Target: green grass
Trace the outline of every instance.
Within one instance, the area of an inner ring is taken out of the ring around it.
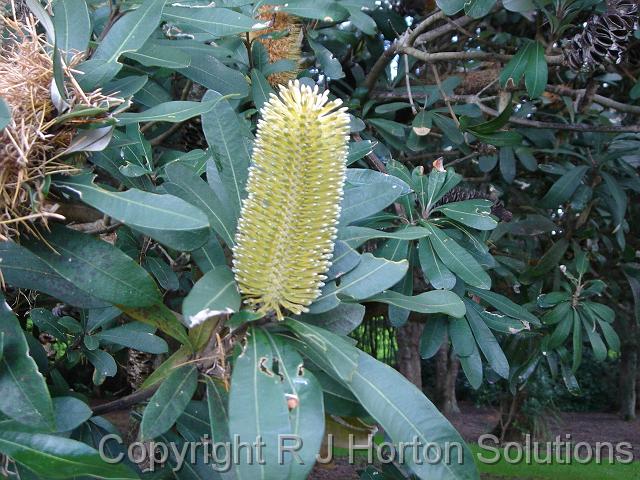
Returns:
[[[636,461],[629,464],[625,464],[617,462],[609,463],[606,457],[599,465],[595,461],[587,464],[572,463],[568,464],[553,462],[546,464],[528,464],[523,461],[519,463],[510,463],[505,460],[505,455],[500,455],[500,459],[497,463],[491,464],[484,463],[479,461],[479,455],[489,459],[495,456],[495,452],[490,450],[483,450],[478,444],[469,444],[479,470],[484,478],[531,480],[640,480],[640,462]],[[348,450],[341,448],[334,448],[334,457],[348,457]],[[354,456],[357,458],[367,456],[364,451],[356,451]],[[374,442],[379,444],[380,440],[377,435]],[[516,452],[511,452],[512,459]]]

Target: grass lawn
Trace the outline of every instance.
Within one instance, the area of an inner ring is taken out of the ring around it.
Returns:
[[[606,480],[610,479],[621,480],[640,480],[640,461],[627,464],[616,463],[610,464],[606,459],[600,464],[593,463],[587,464],[560,464],[556,463],[544,464],[527,464],[523,462],[516,464],[510,464],[502,458],[499,462],[491,465],[477,461],[478,468],[481,473],[503,478],[525,479],[577,480]],[[473,443],[470,447],[476,459],[478,453],[482,453],[482,449]],[[493,453],[485,452],[484,457],[492,457]]]
[[[484,451],[476,444],[469,444],[470,448],[483,479],[495,479],[545,480],[640,480],[640,462],[636,461],[629,464],[615,462],[610,464],[605,458],[600,465],[596,463],[582,464],[575,463],[567,464],[552,463],[546,464],[528,464],[523,461],[516,464],[507,462],[502,454],[498,463],[488,464],[478,461],[478,455],[482,454],[485,458],[493,458],[496,454],[491,451]],[[334,448],[334,456],[339,457],[347,457],[348,453],[346,449]],[[355,457],[365,456],[364,452],[356,451]],[[512,458],[515,453],[511,452]]]

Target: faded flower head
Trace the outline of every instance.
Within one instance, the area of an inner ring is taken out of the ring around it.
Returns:
[[[272,95],[262,109],[247,186],[248,196],[243,204],[234,250],[234,272],[245,301],[266,315],[274,311],[281,320],[285,309],[297,315],[307,310],[308,305],[319,296],[332,255],[345,177],[349,118],[340,100],[328,101],[328,92],[319,95],[317,86],[312,89],[295,81],[280,87],[280,96]]]

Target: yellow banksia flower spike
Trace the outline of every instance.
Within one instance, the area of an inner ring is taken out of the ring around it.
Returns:
[[[340,100],[328,101],[328,92],[319,95],[317,86],[313,88],[300,84],[297,80],[280,87],[280,96],[272,94],[270,100],[262,107],[247,185],[248,197],[244,200],[236,236],[233,265],[237,282],[246,302],[265,315],[274,312],[282,320],[284,310],[297,314],[307,311],[309,306],[319,295],[329,267],[336,235],[345,178],[349,117]]]

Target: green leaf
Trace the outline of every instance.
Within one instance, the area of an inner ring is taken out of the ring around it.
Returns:
[[[160,67],[174,69],[184,68],[189,66],[191,60],[189,56],[181,50],[177,48],[170,48],[165,45],[161,45],[147,41],[141,48],[134,52],[125,53],[124,56],[138,62],[144,66],[151,67]]]
[[[464,9],[465,4],[465,0],[436,0],[438,7],[448,16],[452,16]]]
[[[358,303],[341,303],[335,308],[324,313],[316,314],[306,313],[294,318],[303,322],[320,327],[341,335],[347,335],[357,328],[362,323],[365,313],[365,307]]]
[[[582,326],[580,316],[578,311],[575,308],[573,311],[573,327],[572,350],[573,357],[572,366],[572,371],[576,372],[582,361],[582,352],[583,348],[582,339]]]
[[[100,385],[105,381],[106,377],[112,377],[116,375],[117,371],[117,365],[113,357],[103,350],[87,350],[89,349],[83,351],[88,360],[94,367],[94,372],[92,378],[94,385]]]
[[[427,398],[410,382],[390,366],[377,361],[362,352],[358,359],[357,368],[349,385],[356,398],[381,426],[394,443],[405,442],[405,463],[420,479],[477,479],[478,475],[474,462],[470,460],[472,454],[456,430]],[[416,439],[423,445],[437,444],[442,451],[446,451],[447,445],[456,444],[462,448],[463,463],[457,463],[455,454],[451,462],[429,462],[424,456],[424,450],[413,451],[410,443]]]
[[[544,91],[546,87],[548,76],[548,69],[544,54],[544,47],[538,42],[534,40],[527,48],[527,64],[524,72],[525,80],[525,85],[530,98],[534,99],[540,96]]]
[[[418,256],[422,270],[426,280],[436,289],[452,289],[456,283],[456,277],[442,262],[436,255],[432,244],[428,238],[420,238],[418,246]]]
[[[225,266],[218,266],[208,272],[201,278],[197,282],[184,300],[183,307],[184,322],[191,328],[215,316],[237,312],[240,308],[241,300],[234,276],[230,269]]]
[[[564,344],[564,343],[572,329],[574,323],[573,316],[575,312],[575,309],[571,308],[568,315],[566,316],[559,322],[549,338],[548,345],[549,348],[552,349],[559,347]]]
[[[376,182],[368,184],[345,189],[343,198],[341,203],[342,207],[340,219],[340,224],[344,226],[348,225],[359,219],[365,218],[381,211],[395,201],[402,193],[398,187],[388,182]]]
[[[90,174],[84,174],[73,177],[60,178],[55,182],[58,187],[66,189],[79,196],[83,202],[101,211],[116,220],[124,223],[131,227],[176,250],[187,251],[193,250],[203,245],[209,236],[209,221],[202,211],[181,199],[172,195],[150,193],[133,188],[123,192],[114,192],[101,188],[93,183],[94,175]]]
[[[428,318],[422,333],[420,341],[420,354],[423,359],[428,359],[433,357],[438,351],[446,338],[447,328],[447,321],[445,317],[441,316],[434,316]]]
[[[27,248],[61,276],[90,295],[110,303],[132,307],[150,306],[161,301],[160,293],[152,279],[146,271],[118,249],[106,242],[97,239],[92,236],[57,225],[52,225],[46,244],[32,240],[24,243]]]
[[[92,417],[92,411],[86,403],[77,398],[68,396],[58,397],[53,399],[53,403],[56,416],[56,432],[70,432]]]
[[[58,0],[53,3],[53,22],[55,33],[55,41],[56,47],[65,55],[67,65],[76,52],[85,52],[88,46],[91,34],[91,22],[88,8],[85,0]]]
[[[223,443],[231,441],[228,425],[229,420],[228,415],[228,395],[224,387],[215,381],[212,376],[205,376],[207,402],[209,415],[211,439],[213,443]]]
[[[509,364],[498,342],[493,334],[485,323],[481,314],[482,309],[474,302],[465,299],[467,310],[466,316],[476,341],[489,364],[495,372],[503,378],[509,379]]]
[[[499,311],[509,316],[528,323],[536,325],[540,325],[540,321],[538,318],[523,307],[515,303],[508,298],[504,296],[494,292],[482,289],[471,287],[467,287],[467,290],[488,303]]]
[[[124,346],[144,352],[156,354],[166,353],[168,350],[168,345],[161,337],[154,335],[155,329],[142,323],[135,322],[123,325],[115,328],[103,330],[93,336],[102,342],[110,343]]]
[[[144,266],[154,277],[165,290],[175,291],[179,289],[179,281],[178,277],[171,267],[167,263],[158,256],[150,254],[144,260]]]
[[[465,313],[465,306],[461,299],[454,293],[448,290],[433,290],[413,296],[407,296],[395,291],[387,291],[369,298],[367,301],[374,301],[397,306],[409,310],[421,313],[433,314],[434,313],[443,313],[453,317],[462,317]]]
[[[176,6],[170,6],[165,8],[162,14],[163,18],[173,23],[182,24],[192,26],[209,33],[217,37],[222,37],[250,31],[261,26],[257,21],[247,16],[226,8],[192,8]]]
[[[0,332],[3,338],[3,353],[0,359],[0,411],[11,418],[23,424],[33,426],[47,430],[54,430],[54,413],[53,406],[45,380],[38,370],[37,365],[29,354],[29,348],[20,324],[0,293]]]
[[[500,171],[504,179],[508,183],[512,183],[516,176],[516,163],[513,149],[509,147],[505,147],[500,149],[499,156],[499,165]]]
[[[393,286],[401,280],[407,271],[409,263],[405,260],[397,262],[375,257],[370,253],[361,255],[361,260],[357,267],[341,277],[340,285],[332,291],[325,289],[322,294],[312,305],[311,313],[321,313],[337,306],[337,293],[357,300],[370,297]],[[322,303],[322,307],[328,305],[330,308],[318,308]],[[326,285],[335,285],[333,282]],[[316,305],[316,309],[312,307]]]
[[[417,226],[410,226],[394,231],[389,232],[366,227],[350,226],[339,229],[339,238],[352,248],[356,248],[369,240],[377,238],[384,238],[402,240],[416,240],[430,235],[430,231],[425,228]]]
[[[564,256],[569,244],[565,238],[562,238],[553,244],[540,260],[537,265],[530,269],[530,274],[535,277],[539,277],[556,268]]]
[[[330,0],[295,0],[286,3],[285,7],[281,7],[281,11],[283,11],[299,17],[314,19],[330,22],[338,22],[348,17],[348,11],[337,2]]]
[[[273,351],[265,333],[260,328],[251,328],[247,337],[246,346],[235,362],[229,398],[229,431],[238,436],[240,441],[252,441],[259,437],[265,445],[262,450],[264,462],[247,462],[246,456],[240,455],[240,461],[237,465],[238,480],[252,480],[257,478],[270,479],[286,479],[290,467],[288,463],[279,462],[278,454],[279,436],[292,433],[286,399],[281,379],[274,371],[273,362]]]
[[[475,340],[468,321],[466,318],[462,317],[463,318],[450,319],[448,323],[448,331],[455,353],[460,357],[467,357],[473,354],[476,348],[475,344]]]
[[[318,355],[326,365],[330,367],[342,381],[350,381],[357,366],[357,361],[360,353],[343,337],[321,328],[314,326],[289,318],[284,320],[284,325],[294,332],[302,341],[305,346],[310,349]]]
[[[466,377],[470,384],[474,389],[478,389],[482,385],[483,373],[483,367],[479,351],[475,342],[472,343],[473,351],[469,356],[459,357],[460,362]]]
[[[209,100],[214,94],[227,95],[236,95],[242,98],[248,94],[249,90],[246,78],[243,72],[237,69],[229,67],[212,55],[212,51],[222,47],[217,47],[213,49],[208,45],[204,45],[209,52],[193,52],[189,49],[185,49],[191,56],[191,62],[189,66],[183,69],[178,70],[179,73],[210,90],[213,90],[213,93],[208,92],[203,99],[203,101]]]
[[[85,475],[102,479],[127,480],[139,479],[138,475],[122,464],[106,463],[101,457],[98,451],[81,442],[67,438],[37,433],[24,433],[0,430],[0,452],[32,470],[35,474],[47,479],[66,479]]]
[[[167,192],[185,200],[195,206],[207,215],[210,225],[214,230],[222,239],[229,248],[233,247],[234,243],[235,221],[231,218],[226,210],[207,183],[203,180],[190,168],[178,163],[173,163],[165,167],[165,172],[169,181],[168,183],[163,184]]]
[[[525,47],[517,51],[517,52],[506,65],[503,69],[500,75],[500,84],[503,88],[510,83],[516,88],[524,74],[529,58],[529,50],[533,43],[527,43]]]
[[[573,166],[555,182],[549,190],[541,200],[540,205],[546,208],[552,208],[569,200],[580,184],[587,171],[589,170],[589,167],[585,165]]]
[[[468,284],[483,289],[489,289],[491,286],[491,279],[488,275],[468,251],[463,248],[440,229],[428,223],[424,223],[425,228],[429,229],[433,234],[429,237],[438,256],[446,266]]]
[[[316,61],[322,69],[322,71],[329,79],[334,80],[340,79],[345,77],[340,61],[338,60],[330,50],[320,43],[314,41],[307,37],[309,45],[315,53]],[[337,2],[335,5],[338,6]]]
[[[11,110],[8,104],[4,99],[0,98],[0,131],[4,129],[11,121],[12,116],[11,115]]]
[[[40,330],[54,336],[57,339],[63,342],[66,342],[67,338],[66,332],[60,328],[57,317],[47,309],[41,308],[30,310],[29,316],[33,323]]]
[[[613,328],[609,323],[602,321],[598,318],[598,323],[602,331],[608,345],[611,350],[615,352],[621,352],[621,343],[619,337]]]
[[[166,0],[145,0],[135,11],[127,13],[114,23],[92,56],[92,60],[102,60],[109,64],[117,61],[122,53],[135,51],[142,47],[148,38],[149,38],[160,22],[163,7]]]
[[[237,114],[228,102],[218,92],[210,91],[203,96],[205,101],[216,99],[222,100],[212,110],[202,115],[202,127],[208,144],[214,154],[220,169],[220,179],[227,192],[231,205],[232,218],[239,218],[240,210],[245,193],[245,186],[251,154],[250,149],[251,134],[241,123]],[[209,170],[207,174],[209,182],[211,182]]]
[[[152,439],[168,431],[182,414],[197,388],[198,371],[196,365],[187,365],[173,370],[151,398],[144,411],[140,427],[140,436],[143,441]]]
[[[496,132],[508,123],[510,117],[513,112],[513,104],[510,98],[508,104],[497,117],[479,124],[472,124],[473,119],[466,116],[461,116],[459,120],[462,127],[475,134],[488,135]]]
[[[173,101],[162,103],[142,112],[136,113],[121,113],[115,117],[117,124],[122,126],[136,123],[147,122],[162,122],[179,123],[194,117],[211,111],[219,100],[219,99],[199,102],[191,101]]]
[[[289,398],[297,401],[297,406],[289,409],[290,425],[290,434],[298,438],[288,442],[283,442],[285,447],[299,446],[294,458],[291,458],[289,475],[285,478],[293,480],[305,480],[308,476],[315,463],[317,454],[323,442],[325,425],[324,419],[325,415],[322,389],[319,383],[309,369],[305,369],[302,357],[298,353],[289,343],[285,343],[282,339],[264,331],[271,345],[274,360],[278,366],[278,373],[281,377],[285,394]],[[288,454],[282,458],[288,461],[292,454]]]
[[[469,0],[464,4],[465,13],[469,16],[473,18],[479,18],[483,17],[489,13],[495,4],[497,0]]]
[[[163,304],[159,303],[149,307],[139,308],[130,308],[118,306],[124,313],[133,319],[150,325],[159,329],[180,342],[184,345],[190,346],[191,342],[185,331],[184,327],[177,318],[175,313]]]
[[[251,73],[252,98],[255,106],[258,110],[262,109],[263,105],[269,100],[270,96],[274,92],[269,83],[262,72],[252,68]]]
[[[440,211],[448,217],[463,224],[479,230],[491,230],[495,228],[498,222],[491,214],[492,201],[483,199],[476,199],[457,202],[449,203],[437,208],[433,211]]]
[[[607,357],[607,349],[601,337],[597,332],[595,328],[595,323],[590,323],[587,316],[580,315],[581,320],[584,328],[586,332],[593,350],[595,359],[598,361],[604,361]]]

